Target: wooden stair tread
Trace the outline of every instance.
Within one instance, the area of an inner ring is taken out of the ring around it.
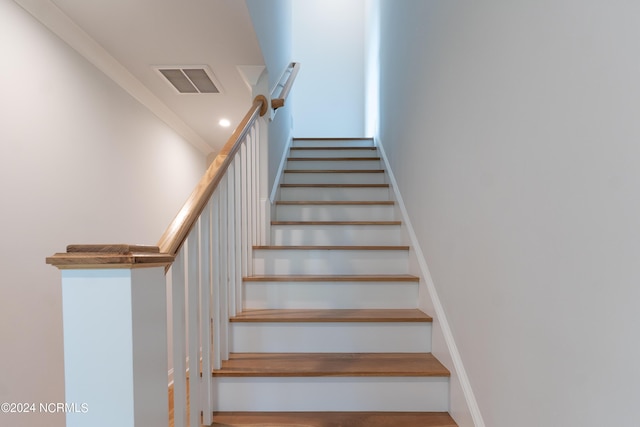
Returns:
[[[450,372],[430,353],[231,353],[228,360],[222,362],[221,369],[212,371],[212,376],[237,377],[412,377],[450,377]]]
[[[401,221],[272,221],[271,224],[274,225],[401,225]]]
[[[379,157],[288,157],[288,161],[378,161],[382,159]]]
[[[394,201],[276,201],[275,205],[310,205],[314,206],[327,205],[343,206],[358,205],[366,206],[367,205],[395,205]]]
[[[292,188],[296,187],[309,188],[388,188],[390,184],[281,184],[280,186],[283,188]]]
[[[354,169],[347,169],[343,170],[337,169],[331,169],[327,170],[323,169],[286,169],[283,173],[303,173],[301,174],[309,173],[313,173],[340,174],[338,173],[350,174],[365,173],[369,174],[380,173],[384,173],[384,169],[360,169],[362,170]]]
[[[442,412],[218,412],[214,414],[212,427],[302,427],[444,427],[457,427],[456,423],[448,413]]]
[[[401,250],[399,251],[409,250],[409,246],[404,246],[400,245],[396,246],[391,245],[387,246],[344,246],[330,245],[332,246],[308,245],[290,246],[280,245],[276,246],[272,245],[266,245],[262,246],[253,246],[253,250]]]
[[[323,151],[330,150],[367,150],[371,151],[373,150],[377,150],[377,147],[371,146],[333,146],[329,147],[290,147],[290,150],[294,151],[295,150],[307,151],[310,150],[325,150]]]
[[[244,277],[242,281],[249,282],[419,282],[419,277],[412,275],[280,275],[266,276],[252,276]]]
[[[292,137],[293,141],[353,141],[368,140],[372,141],[374,137]]]
[[[253,310],[247,310],[231,318],[230,321],[235,322],[306,322],[310,323],[331,322],[432,322],[432,318],[418,309],[255,309]]]

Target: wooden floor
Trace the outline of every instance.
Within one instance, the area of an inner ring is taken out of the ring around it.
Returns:
[[[280,186],[283,188],[389,188],[389,184],[281,184]]]
[[[394,205],[394,201],[388,201],[384,200],[378,201],[326,201],[285,201],[279,200],[274,203],[277,205],[291,205],[295,206],[300,205],[305,206],[307,205],[312,206],[335,205],[339,206],[360,205]]]
[[[402,251],[408,251],[410,246],[398,245],[384,245],[386,246],[378,245],[355,246],[333,245],[292,245],[261,245],[259,246],[253,246],[253,250],[348,250],[361,251],[365,250],[380,251],[378,250],[387,251],[395,250]]]
[[[254,413],[231,412],[214,414],[214,422],[211,426],[220,427],[318,427],[456,427],[457,425],[448,413],[374,412],[315,412],[293,413],[272,412],[266,413]]]
[[[232,353],[229,360],[222,362],[222,368],[213,372],[213,376],[236,377],[330,377],[387,376],[399,377],[450,376],[449,372],[431,353]]]
[[[173,384],[171,384],[168,389],[168,393],[169,415],[169,427],[174,427],[174,405],[173,401],[174,395],[173,390]]]
[[[328,161],[332,162],[341,161],[379,161],[382,159],[379,157],[289,157],[288,160],[293,161]]]
[[[368,146],[360,147],[355,147],[351,146],[345,147],[335,146],[337,147],[290,147],[290,150],[295,152],[296,151],[338,151],[342,150],[355,151],[374,151],[378,149],[375,147],[366,147]]]
[[[382,282],[392,282],[396,281],[403,282],[419,282],[419,277],[406,274],[398,275],[283,275],[261,276],[250,276],[242,278],[244,282],[272,282],[276,281],[295,282]]]
[[[332,174],[354,174],[369,173],[367,174],[376,173],[384,173],[384,169],[306,169],[302,170],[296,169],[285,169],[283,173],[306,174],[315,174],[319,173]]]
[[[382,225],[386,226],[401,225],[401,221],[271,221],[271,225],[292,225],[315,226],[320,225],[327,226],[350,225],[350,226],[367,225]]]
[[[431,322],[432,318],[421,311],[417,309],[251,309],[238,314],[230,319],[231,322]]]
[[[174,404],[174,388],[172,383],[168,388],[168,392],[169,414],[169,418],[168,427],[174,427],[175,423],[174,422],[175,417]],[[189,407],[190,403],[189,396],[189,379],[187,376],[186,381],[186,388],[187,396],[186,409],[186,413],[189,413]]]

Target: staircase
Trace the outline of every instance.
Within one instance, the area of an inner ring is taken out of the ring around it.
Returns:
[[[271,227],[271,245],[253,247],[253,274],[243,279],[243,311],[230,319],[230,358],[213,372],[215,394],[213,426],[415,426],[452,427],[457,425],[449,415],[449,372],[431,353],[431,317],[417,309],[419,278],[409,274],[409,246],[403,244],[401,228],[382,161],[371,139],[295,139],[289,153]]]

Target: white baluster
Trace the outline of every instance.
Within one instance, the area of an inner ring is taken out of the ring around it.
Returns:
[[[188,361],[189,379],[187,385],[189,400],[189,426],[196,427],[200,426],[200,394],[199,389],[200,367],[199,360],[200,362],[199,321],[199,304],[198,297],[200,284],[199,265],[200,258],[198,253],[200,232],[198,223],[194,228],[191,232],[187,240],[187,279],[186,283],[187,291],[187,323]]]
[[[220,296],[220,314],[221,334],[220,341],[221,345],[220,350],[222,360],[227,360],[229,353],[229,282],[227,272],[228,268],[227,263],[227,245],[228,228],[227,224],[226,191],[227,183],[226,185],[227,175],[221,181],[216,191],[217,197],[217,204],[216,208],[219,216],[219,254]]]
[[[252,274],[253,270],[252,253],[255,242],[254,217],[255,210],[254,201],[255,170],[255,165],[254,160],[252,143],[253,139],[250,131],[246,141],[247,151],[247,159],[249,174],[248,172],[247,194],[246,194],[248,206],[247,226],[248,232],[248,243],[249,274]]]
[[[212,318],[213,324],[213,369],[220,369],[221,365],[221,304],[220,263],[220,254],[219,237],[220,233],[219,212],[218,208],[219,204],[219,195],[216,191],[213,196],[212,205],[212,267],[212,291],[213,305],[212,303],[213,314]]]
[[[243,308],[242,279],[244,274],[246,274],[246,267],[243,263],[242,250],[242,234],[241,229],[242,219],[241,196],[240,192],[241,188],[241,175],[240,156],[236,155],[234,162],[234,170],[235,174],[234,185],[234,211],[233,215],[234,221],[234,229],[235,262],[236,266],[235,270],[236,278],[236,311],[241,312]]]
[[[252,215],[253,222],[252,223],[252,245],[257,245],[259,241],[259,223],[260,219],[259,210],[259,168],[259,164],[257,152],[257,145],[258,135],[255,123],[251,130],[251,139],[252,161],[253,177],[252,194],[251,194],[253,210]]]
[[[240,219],[242,255],[243,276],[251,275],[252,271],[252,261],[250,257],[250,239],[248,223],[249,225],[249,208],[248,189],[250,173],[247,157],[247,149],[246,144],[242,144],[240,151],[241,177],[240,195],[241,201],[241,212]]]
[[[271,205],[269,189],[268,154],[268,125],[264,124],[264,118],[257,120],[256,124],[258,139],[258,151],[259,177],[260,219],[259,224],[260,234],[259,245],[270,245],[271,213]]]
[[[174,418],[174,427],[184,427],[186,419],[186,341],[185,332],[186,328],[185,307],[185,269],[184,271],[185,254],[182,248],[177,255],[171,269],[172,303],[172,323],[173,337],[172,344],[173,366]]]
[[[227,211],[227,242],[226,249],[228,270],[229,288],[229,312],[230,316],[234,316],[238,313],[237,306],[236,293],[237,284],[236,280],[237,276],[236,272],[235,243],[235,164],[231,163],[227,172],[226,202],[225,200]]]
[[[212,409],[213,393],[211,375],[212,370],[211,335],[211,254],[211,200],[205,208],[200,219],[200,308],[200,338],[202,358],[201,397],[201,402],[203,413],[203,425],[210,425],[212,422]]]

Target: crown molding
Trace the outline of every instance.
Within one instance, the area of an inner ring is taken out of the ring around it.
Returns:
[[[166,124],[171,127],[174,131],[204,154],[207,154],[212,151],[212,147],[174,112],[98,43],[50,0],[13,0],[19,5],[101,71]]]

